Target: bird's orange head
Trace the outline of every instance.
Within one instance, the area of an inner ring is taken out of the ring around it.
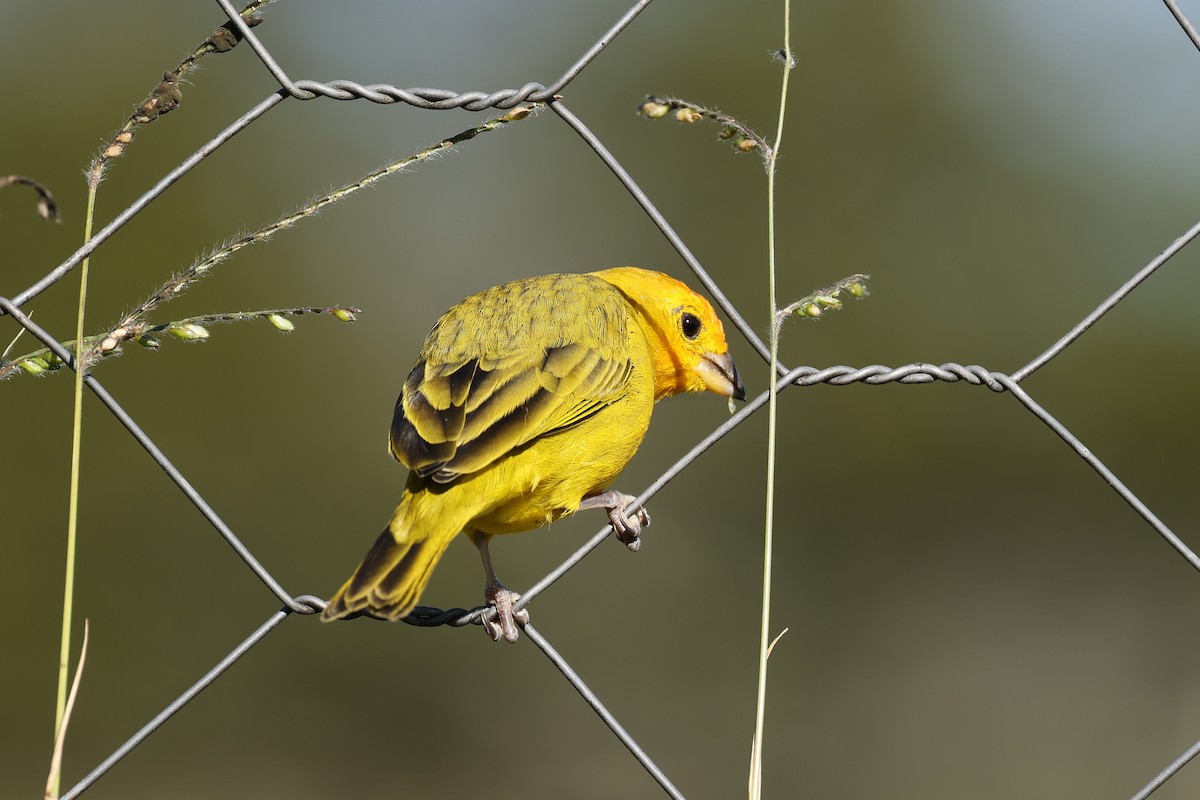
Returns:
[[[745,400],[745,391],[729,351],[722,324],[709,302],[680,281],[662,273],[634,267],[618,267],[591,273],[618,288],[634,308],[650,345],[654,362],[656,399],[684,392],[711,391],[723,396]]]

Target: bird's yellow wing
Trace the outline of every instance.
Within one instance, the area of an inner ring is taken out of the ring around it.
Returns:
[[[392,454],[418,474],[446,484],[460,475],[479,471],[514,449],[584,421],[625,395],[632,367],[628,343],[632,323],[624,299],[613,286],[593,276],[566,274],[545,276],[506,284],[469,297],[445,313],[431,332],[397,402],[390,437]]]

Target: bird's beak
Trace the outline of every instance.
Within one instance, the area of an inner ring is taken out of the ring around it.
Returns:
[[[746,397],[745,390],[735,365],[729,353],[705,355],[698,366],[697,371],[708,390],[720,395],[744,401]]]

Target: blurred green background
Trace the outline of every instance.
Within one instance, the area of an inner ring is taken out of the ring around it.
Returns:
[[[791,629],[772,657],[764,780],[768,797],[1127,797],[1200,736],[1200,645],[1189,635],[1200,607],[1199,577],[1069,449],[1011,398],[965,384],[794,389],[781,398],[774,630]],[[795,3],[793,81],[779,180],[779,296],[793,298],[855,271],[871,272],[873,297],[819,322],[786,327],[783,360],[818,365],[960,361],[1011,373],[1036,355],[1200,217],[1200,57],[1161,4],[1048,0],[843,3]],[[265,323],[216,328],[209,343],[132,352],[95,372],[290,592],[328,596],[349,573],[391,512],[406,474],[383,450],[393,402],[425,333],[441,310],[468,293],[518,276],[635,263],[687,277],[685,265],[597,159],[552,113],[543,113],[385,183],[237,257],[156,316],[162,320],[216,311],[313,304],[361,305],[357,325],[306,317],[286,339]],[[657,788],[531,644],[493,645],[481,632],[291,618],[96,785],[88,798],[660,797]],[[534,620],[689,798],[728,798],[743,794],[752,728],[764,491],[765,414],[716,446],[653,501],[654,524],[639,555],[609,542],[531,607]],[[90,654],[65,756],[65,790],[263,622],[279,605],[92,397],[87,397],[76,618],[92,622]],[[781,68],[768,55],[782,44],[780,3],[656,3],[565,91],[566,100],[633,174],[741,310],[766,331],[765,179],[756,157],[734,154],[709,126],[645,121],[634,112],[645,93],[674,94],[719,108],[772,132]],[[0,5],[1,172],[35,176],[59,195],[66,222],[38,223],[26,188],[0,191],[1,294],[15,295],[81,243],[84,166],[152,86],[223,18],[212,3],[99,2],[62,7],[12,0]],[[200,254],[386,162],[470,126],[485,115],[322,100],[284,103],[195,169],[100,249],[94,262],[88,329],[108,324]],[[1198,252],[1188,248],[1026,386],[1186,540],[1195,543]],[[293,77],[488,90],[553,79],[625,10],[624,2],[307,3],[273,5],[258,32]],[[50,756],[69,468],[71,378],[62,374],[0,385],[4,615],[0,624],[0,797],[39,795]],[[142,130],[99,193],[102,223],[274,87],[249,49],[240,46],[189,77],[180,109]],[[671,401],[617,487],[636,493],[727,415],[722,401],[708,395]],[[517,590],[530,585],[602,524],[599,513],[495,546],[499,575]],[[452,546],[424,600],[442,606],[477,604],[483,580],[473,547]],[[38,322],[65,340],[74,331],[75,275],[29,304]],[[740,339],[732,348],[751,391],[765,387],[767,368]],[[1194,797],[1200,773],[1189,767],[1155,797]],[[17,326],[0,318],[5,344]]]

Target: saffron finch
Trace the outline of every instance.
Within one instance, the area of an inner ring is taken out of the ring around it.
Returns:
[[[655,400],[682,392],[707,391],[739,399],[746,397],[719,320],[708,301],[668,275],[633,267],[620,267],[587,274],[555,274],[510,282],[468,297],[445,313],[430,332],[397,400],[390,435],[390,453],[411,470],[399,505],[372,548],[320,615],[326,621],[364,613],[388,619],[402,619],[415,607],[445,549],[460,531],[468,535],[479,549],[486,574],[485,599],[497,609],[497,620],[484,622],[491,638],[516,641],[524,612],[512,612],[517,597],[495,577],[487,544],[494,535],[532,530],[584,508],[606,508],[618,538],[636,550],[642,525],[650,523],[644,510],[626,515],[632,496],[605,489],[635,454],[647,430]]]

